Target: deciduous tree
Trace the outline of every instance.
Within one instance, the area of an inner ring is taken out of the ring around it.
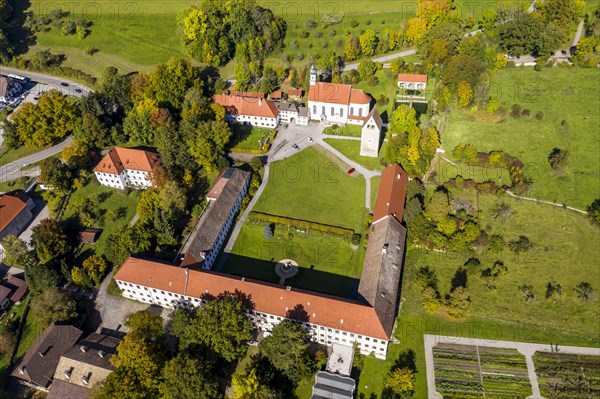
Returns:
[[[217,399],[223,397],[215,374],[207,362],[192,357],[188,354],[180,352],[176,357],[166,363],[162,373],[163,379],[161,390],[164,399]]]
[[[69,252],[70,248],[66,234],[63,228],[59,222],[53,219],[45,219],[40,222],[40,224],[32,228],[32,236],[31,241],[36,251],[37,257],[42,264],[48,264],[52,262],[57,262]]]
[[[62,321],[67,321],[77,316],[75,301],[57,288],[51,288],[46,290],[39,296],[35,298],[31,301],[31,309],[41,326],[47,326],[52,323]]]

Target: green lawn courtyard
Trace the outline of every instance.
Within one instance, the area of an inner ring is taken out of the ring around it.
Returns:
[[[330,236],[313,235],[292,229],[276,226],[273,238],[264,238],[264,225],[246,221],[221,271],[254,278],[275,283],[280,281],[273,268],[279,260],[289,258],[295,260],[300,266],[299,274],[285,281],[286,285],[346,297],[350,295],[360,276],[364,254],[364,244],[353,247],[349,241]],[[352,229],[363,236],[364,221],[366,214],[364,203],[365,178],[347,176],[345,164],[341,164],[331,155],[327,158],[325,149],[310,147],[291,157],[271,165],[269,182],[252,211],[260,212]]]
[[[600,72],[596,69],[561,68],[545,68],[539,73],[530,68],[508,68],[498,72],[492,80],[492,96],[508,109],[515,103],[531,111],[531,117],[512,118],[508,115],[501,117],[483,111],[477,112],[462,111],[452,113],[447,122],[447,127],[441,134],[442,145],[450,159],[452,150],[456,145],[469,143],[475,145],[479,151],[503,150],[519,158],[524,162],[526,173],[534,182],[530,196],[583,209],[595,199],[600,197],[600,158],[597,150],[600,121],[600,96]],[[560,174],[554,173],[547,159],[554,147],[567,150],[570,154],[566,170]],[[543,120],[538,120],[534,115],[540,110],[543,114]]]
[[[317,149],[310,147],[293,156],[282,161],[276,162],[271,165],[269,182],[252,211],[254,211],[283,216],[353,229],[359,233],[361,232],[366,211],[364,200],[365,181],[362,176],[350,176],[346,174],[347,170],[337,163],[320,154]]]
[[[242,150],[244,149],[251,150],[261,150],[272,130],[270,129],[236,124],[232,126],[233,135],[230,144],[234,148]]]
[[[385,151],[386,142],[383,142],[380,148],[378,157],[368,157],[360,155],[360,150],[361,142],[357,140],[348,140],[333,138],[324,139],[324,141],[346,156],[350,159],[371,170],[383,170],[384,166],[380,162],[384,155]]]

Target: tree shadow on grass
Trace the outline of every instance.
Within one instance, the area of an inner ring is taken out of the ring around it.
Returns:
[[[451,283],[451,291],[452,291],[459,287],[466,287],[467,285],[467,270],[461,267],[456,270],[456,272]]]
[[[17,57],[28,52],[29,47],[36,44],[36,38],[34,33],[29,28],[25,27],[25,21],[29,15],[33,17],[33,12],[27,11],[31,5],[31,0],[7,0],[13,10],[9,18],[9,30],[6,32],[10,42],[14,44],[14,52]]]

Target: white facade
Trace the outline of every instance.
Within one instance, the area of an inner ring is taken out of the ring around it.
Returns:
[[[367,355],[373,353],[377,359],[386,359],[388,341],[346,331],[342,329],[297,321],[304,326],[313,342],[329,346],[335,343],[352,346],[356,342],[362,354]],[[172,309],[179,307],[190,310],[207,302],[203,299],[182,295],[172,292],[129,283],[116,279],[116,283],[121,290],[124,297],[142,302]],[[274,326],[285,318],[255,310],[251,310],[246,312],[249,319],[257,328],[264,332],[271,332]]]
[[[120,174],[116,174],[96,171],[94,172],[100,184],[106,186],[114,188],[123,189],[130,187],[141,189],[146,189],[152,186],[149,172],[131,169],[123,169]]]
[[[327,102],[318,102],[308,100],[308,106],[311,119],[317,121],[330,124],[338,124],[343,125],[348,124],[362,125],[370,110],[370,104],[356,104],[352,103],[348,104],[333,103]]]
[[[257,127],[272,128],[276,128],[280,122],[280,118],[279,114],[276,118],[262,117],[255,116],[249,115],[232,115],[228,114],[227,118],[230,122],[235,121],[239,123],[244,124],[251,125]]]
[[[210,270],[219,253],[224,242],[230,230],[241,203],[247,191],[249,183],[249,178],[243,188],[234,205],[231,209],[228,215],[225,223],[219,233],[216,241],[210,251],[204,254],[205,257],[202,266],[203,269]]]
[[[381,137],[381,130],[375,121],[372,114],[362,127],[360,155],[363,156],[374,157],[378,156],[380,137]]]

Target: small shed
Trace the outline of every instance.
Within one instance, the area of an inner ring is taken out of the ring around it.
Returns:
[[[293,88],[289,88],[287,93],[290,100],[300,100],[302,97],[302,89]]]
[[[101,230],[88,228],[84,230],[79,233],[79,240],[81,243],[88,244],[95,244],[101,232]]]

